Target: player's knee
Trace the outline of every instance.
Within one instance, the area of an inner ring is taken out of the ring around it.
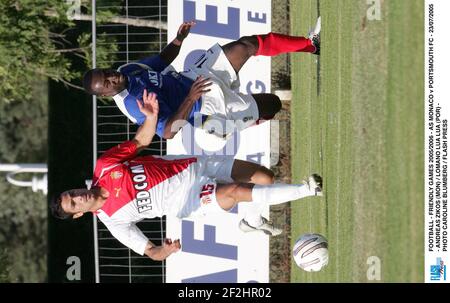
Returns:
[[[271,170],[264,167],[260,167],[262,168],[256,173],[252,179],[253,183],[262,185],[266,185],[273,184],[275,180],[274,174]]]
[[[258,49],[258,41],[256,37],[257,36],[245,36],[243,37],[242,37],[238,40],[239,44],[240,45],[245,48],[249,56],[252,56],[256,54]]]
[[[266,168],[265,171],[264,178],[264,182],[265,180],[266,184],[273,184],[275,181],[275,177],[273,171],[270,170]]]
[[[276,94],[275,96],[273,93],[271,102],[273,106],[272,110],[274,115],[280,111],[282,107],[282,104],[280,99]]]
[[[281,110],[282,106],[282,105],[281,101],[279,97],[273,94],[263,94],[263,96],[259,99],[257,99],[258,109],[260,114],[260,118],[263,119],[268,120],[273,119],[276,114]]]
[[[282,106],[282,105],[281,101],[279,97],[273,94],[269,94],[269,99],[267,103],[268,107],[268,112],[267,116],[271,119],[281,110]]]
[[[239,183],[235,183],[231,184],[227,184],[226,188],[225,196],[227,200],[228,201],[232,202],[233,206],[236,202],[237,203],[240,191],[240,187]]]
[[[237,203],[240,201],[246,201],[250,190],[250,193],[253,186],[253,184],[249,183],[236,183],[235,185],[234,183],[233,194],[232,196],[236,204]]]

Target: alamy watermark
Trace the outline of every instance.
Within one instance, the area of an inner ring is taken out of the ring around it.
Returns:
[[[190,155],[201,156],[217,155],[218,156],[235,156],[238,152],[240,146],[244,139],[240,132],[246,128],[253,127],[261,122],[256,120],[251,117],[245,117],[241,120],[230,120],[214,116],[209,116],[205,121],[203,116],[198,113],[194,113],[193,128],[186,128],[184,127],[188,122],[184,120],[178,120],[173,123],[170,130],[175,133],[182,129],[182,143],[186,153]],[[280,150],[279,137],[279,120],[270,120],[271,124],[271,130],[269,134],[271,144],[270,157],[270,166],[276,165],[279,161]]]
[[[372,281],[376,280],[377,281],[381,280],[381,261],[379,257],[375,256],[369,256],[366,262],[368,266],[368,268],[366,274],[367,280]]]
[[[79,257],[75,256],[69,256],[66,261],[66,265],[70,265],[69,266],[66,272],[66,276],[67,280],[72,281],[77,281],[81,280],[81,261]]]
[[[70,20],[76,19],[77,17],[81,15],[81,0],[66,0],[66,3],[68,7],[66,14],[67,18]]]
[[[366,0],[367,5],[369,6],[366,12],[367,19],[370,21],[379,21],[382,19],[381,16],[381,0]]]

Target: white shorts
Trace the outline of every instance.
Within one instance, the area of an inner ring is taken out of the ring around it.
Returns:
[[[206,156],[197,158],[198,170],[198,175],[188,194],[189,198],[179,211],[177,217],[182,218],[204,216],[210,213],[226,213],[227,211],[221,208],[217,202],[216,195],[217,183],[232,183],[233,181],[231,174],[234,161],[234,158],[230,156]]]
[[[218,43],[209,49],[192,65],[188,71],[181,73],[194,81],[200,75],[210,79],[213,84],[209,87],[210,91],[206,93],[202,96],[202,106],[200,112],[205,115],[210,116],[204,126],[205,128],[209,124],[208,130],[212,132],[210,128],[213,127],[218,135],[224,135],[234,131],[234,126],[239,130],[244,129],[254,124],[259,119],[259,113],[257,104],[252,95],[245,95],[238,92],[240,84],[239,78],[223,51]]]

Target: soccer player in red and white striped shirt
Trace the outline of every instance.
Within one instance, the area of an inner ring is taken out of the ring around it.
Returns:
[[[148,94],[144,91],[142,104],[138,102],[141,111],[146,116],[146,120],[138,130],[133,140],[125,142],[105,152],[98,160],[95,168],[92,187],[88,189],[76,189],[65,191],[54,200],[51,207],[54,215],[60,218],[78,218],[88,211],[94,213],[120,242],[139,254],[147,256],[155,260],[163,260],[181,248],[180,240],[164,239],[162,246],[156,246],[137,228],[136,223],[145,218],[161,217],[165,215],[181,218],[200,216],[213,212],[227,212],[240,202],[251,203],[255,212],[249,212],[241,221],[239,226],[244,232],[261,231],[271,235],[281,234],[281,230],[276,228],[258,213],[261,206],[279,204],[309,196],[323,195],[320,175],[313,175],[303,184],[273,184],[274,180],[273,173],[265,167],[249,162],[234,159],[228,156],[138,156],[138,152],[150,144],[155,133],[159,108],[156,94]]]

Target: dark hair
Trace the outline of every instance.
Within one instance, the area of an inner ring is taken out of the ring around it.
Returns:
[[[97,93],[92,88],[92,80],[94,72],[98,71],[100,69],[91,69],[84,74],[82,82],[83,84],[83,86],[86,92],[91,95],[96,95]]]
[[[68,213],[64,211],[61,204],[62,200],[62,196],[61,194],[52,199],[52,200],[50,204],[50,207],[52,215],[57,218],[62,219],[67,219],[72,218],[72,214]]]

